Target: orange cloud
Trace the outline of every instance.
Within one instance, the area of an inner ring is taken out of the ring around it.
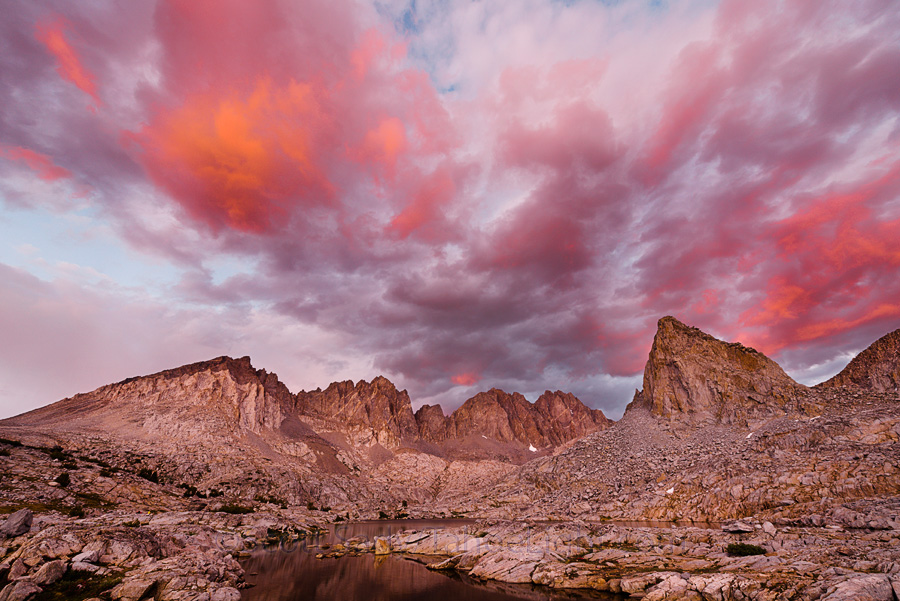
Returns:
[[[407,149],[407,139],[404,124],[396,116],[381,120],[378,126],[368,131],[365,136],[362,147],[362,158],[375,159],[383,164],[390,179],[393,179],[398,157]]]
[[[70,171],[55,164],[48,156],[23,147],[0,146],[0,155],[8,159],[23,162],[32,170],[36,173],[39,178],[48,181],[70,178],[72,175]]]
[[[455,384],[463,386],[470,386],[475,384],[480,381],[481,378],[479,374],[474,373],[469,372],[454,375],[450,380]]]
[[[76,53],[66,39],[64,32],[64,24],[60,19],[52,22],[45,22],[37,26],[36,36],[46,47],[57,60],[57,71],[59,75],[75,84],[80,89],[91,96],[99,106],[100,100],[97,93],[93,75],[83,67]]]
[[[330,204],[334,189],[314,157],[317,133],[330,127],[328,118],[322,111],[317,97],[321,94],[310,85],[292,82],[280,88],[266,79],[261,79],[246,93],[192,95],[180,108],[161,114],[136,137],[145,150],[145,163],[153,179],[175,196],[193,216],[217,228],[224,225],[238,230],[260,232],[279,225],[295,204],[318,205]]]

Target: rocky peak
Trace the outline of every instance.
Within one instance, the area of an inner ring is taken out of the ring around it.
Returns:
[[[554,445],[559,445],[592,432],[605,429],[615,423],[606,417],[602,410],[592,409],[583,404],[575,395],[557,390],[552,392],[547,390],[534,402],[534,407],[543,422],[547,439]]]
[[[713,337],[696,328],[685,325],[673,317],[668,316],[659,320],[658,327],[644,372],[643,392],[636,396],[636,401],[647,405],[654,414],[676,421],[713,421],[743,424],[754,417],[788,413],[796,410],[797,399],[805,388],[793,380],[773,361],[761,353],[738,343],[727,343]]]
[[[832,378],[818,385],[825,388],[836,387],[858,387],[878,392],[889,392],[900,393],[900,328],[877,340],[853,359],[842,371]]]
[[[439,443],[447,439],[449,435],[451,420],[445,415],[441,406],[425,404],[418,409],[415,414],[415,418],[418,428],[420,438],[428,442]]]
[[[594,431],[608,427],[612,422],[603,415],[602,411],[589,409],[572,394],[546,391],[533,405],[520,393],[507,393],[497,388],[480,393],[469,399],[450,416],[448,427],[452,437],[461,438],[477,434],[501,442],[512,442],[541,449],[556,446]]]
[[[39,425],[56,424],[97,428],[129,429],[146,434],[154,433],[171,434],[188,429],[237,433],[242,430],[258,433],[265,429],[277,429],[293,407],[293,396],[275,374],[254,369],[249,357],[233,358],[224,356],[207,361],[195,363],[145,376],[134,377],[78,395],[16,417],[10,420],[22,425]]]
[[[302,392],[297,395],[297,408],[299,413],[314,425],[351,434],[355,442],[368,446],[377,442],[388,448],[395,448],[405,440],[414,440],[419,435],[408,394],[405,390],[399,391],[386,377],[378,376],[370,382],[363,380],[354,385],[352,381],[337,382],[322,391]]]

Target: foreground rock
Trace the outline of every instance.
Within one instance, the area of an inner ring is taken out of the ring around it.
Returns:
[[[70,570],[83,582],[83,586],[100,586],[112,600],[133,601],[150,597],[162,601],[239,601],[244,572],[236,560],[236,556],[267,540],[272,532],[300,534],[298,522],[275,515],[236,515],[196,512],[179,512],[152,516],[112,512],[95,518],[73,521],[57,518],[45,520],[39,532],[18,537],[14,548],[4,547],[0,572],[9,582],[0,592],[0,600],[24,599],[53,586]]]
[[[900,587],[900,528],[884,531],[784,527],[772,534],[760,523],[748,523],[752,531],[747,533],[695,527],[652,528],[580,523],[560,524],[526,524],[518,522],[497,522],[444,531],[404,532],[379,543],[382,552],[445,556],[449,559],[429,565],[433,569],[466,571],[474,578],[514,583],[532,583],[559,589],[585,588],[629,595],[653,601],[668,599],[707,601],[798,599],[803,600],[872,600],[894,601],[894,590]],[[760,548],[760,555],[741,556],[738,546],[731,555],[729,545],[740,543]],[[357,550],[371,550],[371,543],[359,543]]]
[[[26,533],[30,530],[33,520],[33,512],[29,509],[25,508],[15,512],[6,519],[0,527],[0,538],[13,538]]]

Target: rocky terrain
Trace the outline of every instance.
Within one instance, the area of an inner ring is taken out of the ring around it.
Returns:
[[[900,532],[900,330],[877,340],[834,378],[810,388],[793,381],[775,362],[751,348],[718,340],[669,316],[660,320],[642,383],[621,420],[613,423],[569,394],[547,391],[533,405],[520,395],[494,389],[472,397],[451,415],[427,404],[414,413],[409,396],[383,377],[292,394],[274,375],[252,367],[249,359],[221,358],[110,385],[0,422],[0,511],[16,516],[3,523],[0,544],[0,599],[27,599],[42,587],[104,582],[114,598],[203,599],[233,599],[242,574],[233,557],[265,538],[296,535],[341,519],[468,516],[488,520],[459,547],[443,545],[431,550],[477,578],[613,591],[654,599],[896,599]],[[538,552],[508,545],[525,531],[560,540],[559,547]],[[381,552],[423,552],[417,540],[382,541]],[[727,553],[728,543],[756,544],[764,554],[739,559]],[[679,522],[676,528],[625,527],[625,521]],[[118,544],[134,549],[123,557],[107,551]],[[718,522],[739,519],[742,525],[723,532]],[[379,551],[372,540],[354,552]],[[231,542],[209,546],[210,537]]]
[[[327,553],[328,557],[355,552],[371,552],[377,555],[397,553],[448,558],[430,564],[431,569],[464,571],[474,578],[513,583],[533,583],[556,589],[582,588],[617,593],[650,601],[673,599],[692,601],[726,601],[732,599],[776,600],[786,599],[834,601],[893,600],[900,592],[900,532],[897,528],[863,533],[836,528],[807,528],[747,520],[728,523],[719,528],[679,526],[669,528],[631,527],[606,524],[575,523],[559,524],[512,522],[487,522],[456,529],[412,531],[370,541],[353,541]]]

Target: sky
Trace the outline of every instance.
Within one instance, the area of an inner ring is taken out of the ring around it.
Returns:
[[[534,399],[546,389],[569,391],[616,419],[637,388],[659,317],[670,314],[718,337],[756,347],[807,385],[826,379],[877,338],[900,327],[900,7],[895,0],[518,0],[510,2],[427,0],[157,0],[145,2],[9,0],[0,23],[0,417],[10,416],[104,384],[222,355],[251,356],[256,367],[276,372],[292,391],[385,374],[418,405],[439,402],[448,412],[479,391],[497,387]]]

